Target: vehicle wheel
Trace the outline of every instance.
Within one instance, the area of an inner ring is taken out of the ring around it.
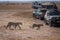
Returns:
[[[39,16],[40,21],[41,19],[41,17]]]
[[[49,26],[52,27],[52,22],[49,22]]]
[[[47,20],[45,20],[45,24],[48,25]]]
[[[39,17],[40,20],[44,20],[44,18],[43,17]]]
[[[39,17],[40,16],[36,15],[36,18],[39,19]]]
[[[40,21],[41,20],[41,16],[39,16]]]
[[[44,20],[40,17],[39,18],[40,20]]]
[[[33,14],[33,17],[35,17],[35,14]]]
[[[39,14],[39,19],[42,20],[43,19]]]

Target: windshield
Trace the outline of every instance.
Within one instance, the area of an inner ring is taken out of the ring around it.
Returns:
[[[56,6],[50,5],[43,5],[43,8],[50,9],[57,9]]]
[[[50,5],[46,6],[47,9],[54,9],[54,6]]]
[[[56,11],[54,12],[47,13],[50,15],[60,15],[60,12]]]

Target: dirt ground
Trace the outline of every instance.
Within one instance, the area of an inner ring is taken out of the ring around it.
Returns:
[[[21,4],[19,5],[1,5],[0,8],[0,40],[60,40],[60,28],[52,27],[47,26],[49,25],[45,25],[44,21],[36,19],[32,16],[33,8],[32,10],[32,5],[30,4]],[[12,25],[12,29],[14,29],[14,30],[10,30],[9,28],[7,29],[5,29],[4,24],[5,26],[9,23],[7,22],[22,22],[21,29],[20,31],[18,28],[18,27],[15,29],[14,28]],[[34,29],[31,28],[34,23],[39,24],[43,24],[43,26],[41,26],[39,30],[36,30],[36,28]],[[58,8],[60,5],[57,4]]]

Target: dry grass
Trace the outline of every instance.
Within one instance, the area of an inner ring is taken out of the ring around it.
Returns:
[[[8,9],[6,10],[13,9],[22,9],[20,10],[24,9],[22,10],[28,9],[32,9],[31,6],[32,8],[31,4],[20,4],[16,5],[2,5],[1,4],[0,9],[6,9],[4,10]]]

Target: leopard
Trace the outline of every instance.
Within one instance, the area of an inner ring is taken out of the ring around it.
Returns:
[[[40,29],[41,26],[43,26],[43,24],[33,24],[32,27],[33,28],[37,27],[37,30]]]
[[[20,27],[18,28],[21,29],[20,25],[22,25],[22,22],[8,22],[7,26],[6,27],[7,30],[8,26],[10,30],[12,28],[10,27],[15,27],[16,30],[16,27]]]

